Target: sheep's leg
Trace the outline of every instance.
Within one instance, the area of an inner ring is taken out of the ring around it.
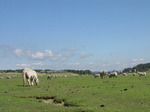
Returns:
[[[23,86],[27,85],[26,84],[26,80],[25,73],[23,73]]]
[[[39,81],[37,77],[35,80],[36,85],[38,85]]]
[[[35,85],[34,84],[35,79],[33,78],[31,82],[31,86]]]
[[[26,80],[28,81],[28,85],[31,86],[30,79]]]
[[[26,84],[26,80],[24,78],[23,80],[23,86],[27,85]]]

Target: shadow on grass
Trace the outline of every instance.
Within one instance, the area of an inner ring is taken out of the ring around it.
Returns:
[[[31,87],[33,86],[25,85],[16,85],[19,87]]]

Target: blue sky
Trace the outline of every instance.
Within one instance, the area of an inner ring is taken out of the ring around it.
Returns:
[[[132,67],[140,63],[146,63],[150,62],[150,54],[149,50],[150,46],[150,6],[150,0],[0,0],[0,69],[21,69],[26,67],[36,69],[54,69],[58,70],[63,69],[88,69],[93,71],[102,70],[121,70],[127,67]]]

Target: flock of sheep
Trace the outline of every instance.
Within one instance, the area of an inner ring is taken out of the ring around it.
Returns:
[[[99,77],[103,78],[104,76],[108,75],[109,78],[113,77],[117,77],[118,76],[118,72],[113,72],[109,73],[106,71],[102,71],[98,74],[95,74],[94,77]],[[142,76],[146,76],[146,72],[135,72],[137,73],[133,73],[133,76],[139,75],[141,77]],[[120,74],[123,76],[127,76],[129,74],[125,73]]]
[[[94,77],[101,77],[103,80],[104,76],[108,75],[109,78],[113,77],[117,77],[118,75],[118,73],[117,72],[113,72],[109,73],[106,71],[102,71],[98,74],[95,74]]]
[[[23,81],[23,86],[27,85],[26,84],[27,81],[29,86],[33,86],[34,84],[38,85],[39,83],[39,81],[36,71],[35,71],[31,69],[24,69],[22,73]],[[128,75],[127,73],[118,74],[118,72],[112,72],[110,73],[106,71],[102,71],[98,74],[93,74],[93,76],[94,78],[99,77],[103,79],[105,77],[103,76],[108,76],[109,78],[116,77],[119,75],[125,76],[129,76]],[[146,72],[136,72],[132,73],[133,76],[137,76],[141,77],[142,76],[146,76]],[[60,76],[53,76],[49,75],[48,74],[47,79],[56,78]],[[4,79],[4,77],[0,77],[0,79]],[[11,77],[7,77],[7,79],[11,79]],[[66,75],[64,75],[64,77],[69,77]],[[76,78],[78,75],[75,75]]]
[[[139,75],[141,77],[142,76],[146,76],[146,72],[136,72],[138,73],[133,73],[133,76]],[[126,73],[121,74],[124,76],[125,76],[129,75]]]
[[[33,86],[35,82],[36,86],[37,84],[38,86],[39,82],[36,71],[35,71],[31,69],[24,69],[22,74],[23,78],[23,85],[25,86],[26,85],[26,81],[27,81],[29,86]],[[118,72],[113,72],[109,73],[106,71],[102,71],[98,74],[94,74],[93,76],[95,77],[99,77],[103,79],[105,77],[103,76],[108,76],[109,78],[116,77],[118,76]],[[146,72],[135,72],[137,73],[133,73],[133,76],[139,75],[141,77],[142,76],[146,76]],[[52,77],[53,76],[49,75],[48,74],[47,79],[51,79]],[[125,73],[122,73],[122,76],[126,76],[129,74]],[[66,75],[63,77],[68,77]]]

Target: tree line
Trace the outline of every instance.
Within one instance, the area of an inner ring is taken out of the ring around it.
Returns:
[[[93,73],[89,70],[64,70],[67,72],[75,73],[81,75],[87,75],[85,74],[90,75]]]
[[[141,72],[148,71],[150,68],[150,63],[147,63],[143,64],[139,64],[133,67],[127,68],[124,69],[123,72],[135,72],[135,70]]]
[[[53,70],[47,69],[43,70],[39,69],[35,69],[36,72],[43,73],[59,73],[66,72],[75,73],[81,75],[85,75],[86,74],[90,75],[93,73],[89,70]],[[13,72],[22,73],[23,69],[12,70],[10,69],[8,70],[0,70],[0,73],[8,73]]]

